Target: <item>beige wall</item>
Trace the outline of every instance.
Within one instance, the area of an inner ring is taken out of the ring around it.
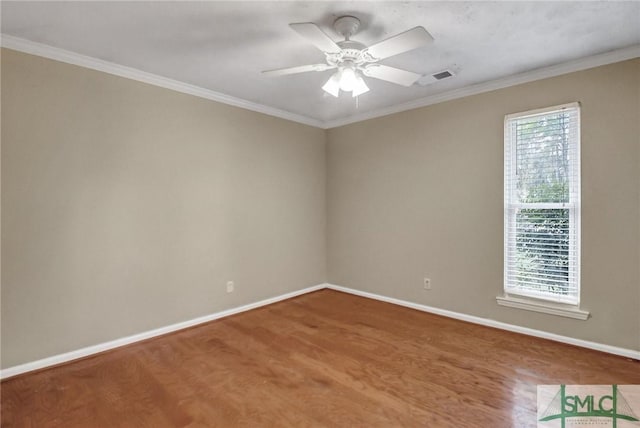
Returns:
[[[105,74],[8,50],[2,50],[2,283],[1,306],[2,364],[4,368],[178,322],[325,282],[325,131]],[[235,280],[236,293],[225,293],[226,280]]]
[[[496,320],[631,349],[640,349],[640,60],[629,61],[479,95],[325,131],[93,71],[7,50],[2,50],[2,248],[1,339],[3,368],[156,328],[320,283],[328,279],[332,283]],[[582,265],[583,307],[593,314],[586,322],[496,306],[495,299],[502,287],[502,127],[504,114],[573,101],[582,102],[582,156],[583,168]],[[422,276],[432,277],[433,291],[422,291]],[[236,281],[236,292],[228,295],[224,290],[227,279]]]
[[[331,283],[473,315],[596,342],[640,350],[640,60],[638,59],[486,93],[347,126],[328,131],[328,264]],[[498,306],[494,298],[501,294],[503,273],[503,122],[504,114],[576,101],[582,104],[582,305],[593,317],[586,322]],[[433,290],[422,290],[422,277],[431,277]]]

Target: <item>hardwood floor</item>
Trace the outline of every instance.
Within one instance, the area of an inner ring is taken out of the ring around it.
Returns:
[[[334,291],[323,290],[258,309],[42,371],[11,378],[1,383],[2,427],[154,427],[317,426],[531,427],[536,425],[536,384],[640,384],[640,362],[625,358],[471,324]]]

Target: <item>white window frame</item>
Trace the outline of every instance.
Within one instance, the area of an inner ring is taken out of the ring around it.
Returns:
[[[580,188],[580,104],[576,102],[506,115],[504,121],[504,222],[504,276],[503,287],[504,295],[496,298],[499,305],[585,320],[590,314],[580,309],[580,208],[581,193]],[[570,199],[570,203],[515,203],[515,186],[509,183],[515,183],[516,145],[517,141],[512,135],[511,121],[560,111],[568,109],[576,110],[576,146],[572,149],[577,158],[572,162]],[[509,228],[515,226],[515,219],[513,208],[558,208],[569,209],[570,226],[569,241],[569,273],[569,282],[577,285],[577,295],[568,297],[509,287],[508,280],[508,257],[510,246],[515,245],[515,240],[509,241]]]

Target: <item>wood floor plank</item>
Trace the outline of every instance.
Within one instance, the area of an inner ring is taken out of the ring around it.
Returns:
[[[279,426],[304,427],[365,426],[496,427],[536,427],[536,384],[640,384],[640,362],[599,352],[468,323],[329,290],[323,290],[45,370],[13,377],[1,383],[1,427],[232,427]]]

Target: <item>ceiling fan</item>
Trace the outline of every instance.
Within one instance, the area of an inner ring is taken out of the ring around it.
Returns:
[[[352,96],[356,97],[370,90],[361,75],[378,79],[408,87],[412,85],[423,76],[420,74],[380,64],[379,61],[395,55],[419,48],[433,41],[432,37],[424,28],[419,26],[391,37],[368,47],[363,44],[350,39],[360,27],[360,20],[352,16],[341,16],[335,20],[333,26],[336,31],[343,36],[344,40],[336,43],[314,23],[293,23],[289,25],[292,29],[312,43],[325,54],[326,63],[306,65],[263,71],[264,75],[278,76],[316,71],[337,70],[321,89],[338,98],[340,91],[352,92]]]

